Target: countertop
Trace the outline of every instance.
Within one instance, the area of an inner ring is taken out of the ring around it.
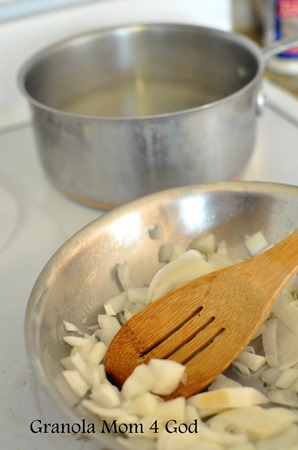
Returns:
[[[62,422],[65,418],[55,405],[51,403],[35,381],[27,358],[24,341],[24,320],[27,301],[34,283],[41,270],[53,253],[74,233],[104,212],[75,203],[56,190],[49,182],[42,169],[37,154],[32,128],[29,124],[24,127],[11,130],[0,134],[1,163],[0,170],[0,226],[2,238],[0,244],[0,295],[2,307],[0,332],[1,336],[1,404],[0,417],[1,425],[0,448],[7,450],[52,450],[56,448],[70,450],[100,450],[99,446],[96,442],[78,440],[72,435],[33,434],[30,430],[30,423],[35,419],[40,419],[46,422]],[[287,105],[281,109],[279,101],[272,106],[269,102],[262,115],[258,119],[257,139],[253,155],[243,174],[242,179],[285,183],[298,185],[297,113],[290,114]],[[294,101],[293,108],[298,105]]]

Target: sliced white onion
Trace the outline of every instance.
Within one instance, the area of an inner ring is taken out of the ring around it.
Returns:
[[[216,239],[214,233],[210,233],[205,235],[199,236],[193,239],[190,244],[188,248],[197,250],[205,254],[210,254],[215,252],[216,250]]]
[[[271,385],[275,385],[276,382],[282,373],[282,370],[276,367],[271,367],[271,368],[264,370],[261,374],[261,380],[266,384]]]
[[[185,372],[185,366],[174,361],[168,360],[151,359],[148,364],[148,368],[153,376],[154,382],[151,387],[151,391],[156,394],[161,395],[166,395],[171,394],[182,380]]]
[[[253,352],[244,351],[237,357],[236,361],[243,363],[245,365],[251,370],[255,372],[257,371],[266,364],[266,359],[264,356],[252,353]]]
[[[262,340],[266,359],[269,366],[274,367],[278,367],[279,363],[278,357],[277,336],[278,320],[275,318],[271,318],[266,322],[262,336]]]
[[[64,327],[66,331],[71,332],[78,332],[78,330],[77,326],[65,320],[63,320]]]
[[[275,383],[275,386],[279,389],[286,389],[290,387],[298,378],[298,369],[297,369],[290,368],[283,371],[278,378]]]
[[[147,287],[139,287],[135,288],[129,288],[127,291],[128,300],[132,303],[134,304],[138,304],[140,303],[144,305],[146,304],[148,289]]]
[[[96,402],[93,400],[91,400],[86,399],[81,402],[83,407],[84,407],[91,412],[100,417],[111,418],[118,418],[118,417],[126,415],[127,413],[125,409],[120,407],[118,408],[109,408],[101,406]]]
[[[298,408],[298,400],[297,393],[294,391],[290,389],[277,389],[268,392],[268,397],[271,402],[283,405],[290,407],[293,407]]]
[[[89,353],[88,356],[88,361],[93,364],[98,365],[100,364],[104,357],[106,353],[107,349],[107,345],[102,342],[96,342],[91,348]]]
[[[120,283],[124,291],[125,289],[136,287],[136,285],[132,278],[130,266],[127,262],[122,263],[124,264],[120,264],[117,268],[117,276]]]
[[[208,387],[208,391],[210,391],[223,388],[238,387],[242,387],[241,383],[238,382],[222,374],[220,374]]]
[[[130,406],[133,413],[141,417],[148,416],[155,418],[152,422],[152,424],[155,419],[156,421],[156,416],[155,412],[158,404],[162,401],[161,398],[156,395],[155,395],[150,392],[143,392],[137,396],[133,399]]]
[[[127,293],[128,292],[124,291],[123,292],[110,298],[103,304],[105,311],[107,315],[113,316],[117,314],[122,311],[126,301],[127,301]]]
[[[64,370],[62,373],[69,385],[73,390],[79,397],[83,397],[87,392],[89,390],[89,386],[84,380],[80,374],[77,370]]]
[[[246,238],[244,242],[251,256],[254,256],[269,248],[269,244],[265,237],[261,231],[257,232],[251,236]]]
[[[109,383],[104,383],[98,385],[93,388],[90,394],[90,398],[95,401],[101,406],[109,408],[113,408],[117,407],[121,405],[121,400],[120,393],[116,386],[113,385]]]
[[[185,253],[185,248],[180,245],[176,244],[165,244],[160,248],[159,255],[159,261],[162,262],[167,263],[176,259],[180,256]]]
[[[175,420],[180,423],[185,422],[185,412],[186,402],[185,398],[181,397],[176,398],[168,401],[159,402],[156,407],[155,416],[157,419],[162,418],[170,419],[171,420]]]
[[[297,415],[298,414],[284,408],[272,408],[266,409],[259,406],[253,406],[239,409],[230,409],[220,413],[208,420],[208,424],[214,429],[220,431],[229,430],[235,433],[245,433],[254,441],[258,439],[267,439],[273,436],[275,436],[287,430],[291,425],[297,421]]]
[[[247,407],[253,405],[265,404],[268,403],[268,399],[261,392],[254,388],[250,387],[233,387],[231,388],[223,388],[216,390],[200,393],[193,396],[189,399],[189,403],[193,405],[199,409],[211,409],[240,408]]]
[[[147,298],[149,301],[156,298],[154,294],[158,286],[164,282],[168,283],[168,277],[173,278],[175,274],[178,274],[183,267],[183,270],[188,269],[193,270],[192,265],[196,263],[201,264],[197,261],[204,261],[200,253],[194,250],[189,250],[181,255],[181,256],[162,267],[154,276],[149,286]],[[212,267],[208,265],[210,272],[212,269]]]
[[[76,336],[68,335],[70,336],[65,336],[63,339],[67,344],[73,347],[83,347],[87,345],[89,341],[89,339],[84,337]]]
[[[117,421],[142,423],[146,430],[142,436],[127,435],[131,439],[121,440],[128,449],[168,450],[226,449],[237,450],[297,450],[289,446],[298,441],[298,395],[298,276],[293,280],[276,303],[270,316],[260,328],[252,343],[235,359],[230,375],[236,372],[233,368],[237,367],[237,378],[243,383],[263,382],[266,395],[251,387],[242,386],[239,382],[222,374],[208,387],[208,391],[196,395],[187,400],[181,397],[165,402],[159,395],[169,395],[185,377],[185,367],[171,361],[151,360],[147,365],[139,365],[125,383],[121,392],[107,380],[103,363],[107,347],[122,324],[144,307],[147,302],[186,281],[220,267],[237,262],[230,256],[225,240],[217,245],[213,235],[194,240],[190,245],[196,248],[185,252],[183,245],[169,244],[160,249],[160,260],[170,261],[155,276],[149,286],[137,287],[132,277],[129,265],[125,263],[118,266],[118,277],[124,291],[104,302],[105,314],[98,315],[98,325],[89,330],[94,334],[84,334],[74,325],[67,321],[63,322],[65,330],[77,334],[65,336],[64,341],[71,346],[69,357],[61,359],[64,369],[63,376],[75,393],[82,399],[88,394],[88,399],[82,400],[82,405],[98,416]],[[162,431],[167,421],[175,419],[178,423],[198,421],[199,433],[191,434],[191,440],[187,437],[191,433],[177,435]],[[246,243],[251,254],[258,254],[269,246],[263,235],[259,233],[249,238]],[[156,434],[149,428],[157,420],[161,430]],[[269,402],[283,407],[267,409],[257,405],[265,405]],[[288,407],[297,409],[291,412]]]

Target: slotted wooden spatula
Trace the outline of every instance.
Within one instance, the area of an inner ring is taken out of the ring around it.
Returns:
[[[260,255],[237,264],[198,278],[174,290],[150,304],[132,318],[119,330],[109,347],[106,357],[106,372],[110,380],[120,387],[136,366],[147,362],[152,358],[157,358],[174,360],[186,366],[186,384],[181,383],[171,397],[183,396],[188,397],[200,391],[216,378],[222,371],[226,369],[251,340],[267,317],[273,304],[283,288],[298,269],[298,228],[293,233],[276,245]]]

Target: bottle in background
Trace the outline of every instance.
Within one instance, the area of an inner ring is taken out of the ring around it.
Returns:
[[[298,0],[265,0],[264,22],[264,35],[265,45],[269,45],[273,41],[277,41],[284,38],[297,35],[297,41],[298,39]],[[285,75],[293,76],[298,75],[298,45],[297,47],[282,53],[274,57],[269,60],[267,68],[273,72]]]

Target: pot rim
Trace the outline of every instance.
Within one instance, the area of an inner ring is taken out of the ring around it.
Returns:
[[[261,48],[250,38],[235,32],[226,31],[210,27],[191,24],[175,23],[153,22],[151,23],[137,23],[125,24],[96,29],[81,33],[75,34],[48,46],[36,53],[23,64],[19,70],[17,80],[20,89],[31,105],[48,112],[64,117],[83,120],[114,122],[138,120],[136,121],[151,120],[172,117],[179,115],[185,115],[199,111],[213,108],[232,100],[250,90],[254,85],[258,85],[261,81],[265,66],[266,60]],[[211,33],[216,37],[228,41],[237,43],[247,49],[256,59],[257,65],[257,69],[252,79],[242,87],[231,94],[212,102],[198,106],[170,112],[150,115],[138,116],[98,116],[82,114],[64,111],[41,102],[35,99],[28,91],[25,85],[27,76],[30,70],[42,59],[54,52],[60,47],[68,45],[78,40],[85,39],[90,39],[94,36],[116,32],[122,32],[132,30],[142,30],[156,27],[173,28],[191,30],[198,30],[206,33]]]

